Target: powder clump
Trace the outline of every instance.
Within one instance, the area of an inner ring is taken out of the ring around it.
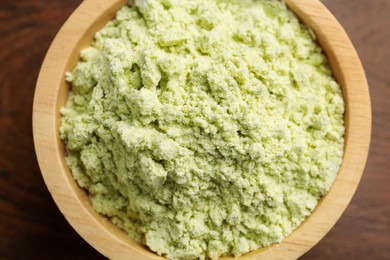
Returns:
[[[133,238],[157,253],[171,259],[217,258],[226,255],[239,256],[248,252],[280,241],[300,224],[316,206],[318,199],[329,191],[342,161],[344,128],[343,121],[344,106],[340,88],[333,78],[321,49],[315,42],[314,34],[300,23],[296,16],[287,9],[283,1],[272,0],[135,0],[119,10],[115,18],[97,33],[91,46],[81,52],[81,61],[67,77],[72,86],[67,105],[61,111],[63,116],[60,134],[67,148],[66,161],[79,185],[88,191],[93,208],[123,229]]]

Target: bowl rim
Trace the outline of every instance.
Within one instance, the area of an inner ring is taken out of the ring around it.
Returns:
[[[107,219],[94,211],[89,202],[87,194],[77,185],[64,161],[65,149],[59,137],[60,114],[59,110],[66,101],[68,89],[65,79],[65,72],[76,65],[80,51],[89,45],[96,31],[112,18],[118,9],[126,4],[127,0],[85,0],[74,12],[60,30],[53,42],[46,56],[40,72],[35,91],[33,110],[33,134],[36,153],[43,178],[56,204],[69,223],[88,243],[105,256],[114,259],[130,258],[135,259],[158,259],[162,258],[134,241]],[[281,242],[246,254],[241,258],[266,259],[297,259],[321,240],[339,219],[351,200],[359,184],[366,162],[369,148],[371,132],[371,107],[368,86],[364,71],[356,51],[346,33],[333,15],[319,0],[286,0],[288,7],[310,28],[314,31],[320,44],[325,51],[335,77],[341,86],[346,105],[345,118],[346,127],[344,157],[339,172],[331,189],[321,200],[310,216],[286,238]]]

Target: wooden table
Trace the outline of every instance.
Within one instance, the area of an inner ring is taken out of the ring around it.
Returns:
[[[104,259],[97,252],[79,237],[66,221],[53,202],[40,174],[34,151],[31,126],[32,105],[36,79],[45,54],[53,38],[60,27],[81,0],[33,0],[0,0],[0,259]],[[384,0],[323,0],[345,28],[355,45],[365,67],[370,87],[373,111],[373,130],[371,150],[363,179],[353,200],[340,220],[324,239],[301,259],[390,259],[390,159],[388,158],[390,149],[390,61],[390,0]]]

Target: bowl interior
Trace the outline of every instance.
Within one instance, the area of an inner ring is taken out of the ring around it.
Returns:
[[[122,231],[92,209],[85,191],[78,187],[64,161],[65,150],[58,133],[61,119],[59,111],[65,104],[70,87],[65,81],[64,74],[74,68],[78,61],[80,51],[91,43],[94,35],[108,21],[113,18],[118,9],[126,4],[127,0],[106,1],[102,0],[85,0],[64,25],[54,41],[47,55],[38,80],[34,102],[33,122],[34,138],[39,164],[47,186],[60,210],[78,233],[97,250],[107,257],[141,259],[154,259],[161,258],[132,240]],[[363,69],[354,48],[345,32],[329,11],[317,0],[286,0],[289,7],[300,17],[301,21],[311,28],[315,33],[328,58],[335,77],[341,86],[346,106],[345,119],[346,127],[344,157],[339,173],[333,186],[327,195],[323,197],[317,207],[305,222],[280,243],[252,252],[242,257],[271,258],[298,258],[312,247],[331,229],[347,206],[358,186],[367,156],[371,130],[371,113],[368,89]]]

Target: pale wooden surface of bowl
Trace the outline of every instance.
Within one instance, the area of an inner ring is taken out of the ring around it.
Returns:
[[[89,45],[95,33],[109,20],[114,16],[116,11],[128,1],[124,0],[107,1],[102,0],[85,0],[64,25],[51,46],[42,67],[37,85],[34,102],[33,121],[34,141],[40,167],[47,186],[60,210],[79,234],[99,252],[112,259],[162,259],[132,240],[122,231],[94,211],[89,203],[87,194],[78,187],[64,161],[64,148],[58,133],[60,118],[59,110],[65,103],[69,89],[64,78],[65,72],[71,70],[77,63],[80,50]],[[304,23],[314,30],[320,43],[328,57],[335,76],[342,88],[346,106],[345,120],[346,124],[345,153],[342,165],[337,178],[331,190],[321,201],[310,217],[290,235],[280,243],[249,253],[241,258],[246,259],[295,259],[302,255],[318,242],[335,224],[349,203],[359,183],[365,164],[368,152],[371,129],[371,111],[369,94],[365,76],[359,59],[347,35],[329,11],[318,0],[286,0],[287,4],[301,19]]]

